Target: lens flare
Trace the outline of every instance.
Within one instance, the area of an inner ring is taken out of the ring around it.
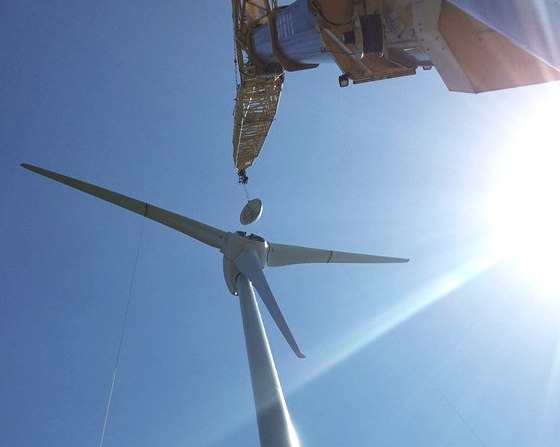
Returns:
[[[494,227],[496,249],[515,264],[520,274],[530,277],[538,286],[549,289],[560,289],[559,275],[560,261],[560,148],[557,124],[557,106],[560,96],[557,94],[534,110],[528,112],[526,122],[514,130],[504,160],[500,163],[495,186],[490,195],[488,206],[488,216]]]
[[[495,253],[487,252],[464,263],[452,271],[435,278],[416,290],[406,297],[397,305],[388,309],[362,325],[356,328],[341,341],[339,350],[318,362],[316,368],[308,371],[306,376],[299,377],[298,381],[290,391],[301,387],[324,374],[387,333],[440,300],[444,298],[460,287],[497,264],[500,260]]]

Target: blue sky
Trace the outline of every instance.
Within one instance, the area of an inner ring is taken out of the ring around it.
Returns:
[[[19,163],[28,162],[127,194],[226,230],[239,230],[238,216],[246,196],[237,183],[230,150],[235,89],[230,4],[138,1],[134,3],[20,0],[0,4],[0,198],[2,202],[0,252],[0,434],[3,446],[98,446],[129,292],[131,304],[104,446],[257,446],[258,438],[238,304],[223,284],[221,254],[176,232],[21,169]],[[297,359],[265,313],[265,323],[291,414],[303,446],[555,446],[560,444],[560,292],[556,259],[520,249],[543,244],[552,254],[559,245],[552,232],[540,238],[558,210],[553,174],[559,167],[557,128],[558,83],[476,95],[449,93],[434,70],[403,79],[338,88],[336,66],[322,66],[317,70],[288,74],[277,119],[259,159],[250,171],[249,193],[264,200],[264,215],[250,230],[274,242],[412,258],[410,264],[379,266],[298,266],[267,270],[267,277],[306,359]],[[518,217],[496,218],[496,200],[504,190],[517,205]],[[548,204],[529,226],[514,227],[546,193]],[[514,159],[533,160],[510,172]],[[504,254],[504,246],[518,248],[511,256]],[[519,230],[503,242],[512,227]]]

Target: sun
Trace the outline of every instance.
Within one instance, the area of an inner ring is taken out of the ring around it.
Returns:
[[[495,185],[490,197],[488,212],[494,227],[494,240],[496,249],[501,257],[512,261],[520,273],[528,276],[542,287],[560,290],[560,133],[559,106],[560,95],[554,95],[541,103],[532,111],[527,111],[526,120],[513,131],[505,160],[500,163]]]

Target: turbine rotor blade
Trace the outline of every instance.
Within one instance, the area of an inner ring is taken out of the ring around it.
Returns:
[[[296,264],[311,263],[404,263],[409,261],[409,259],[403,258],[380,256],[352,253],[327,250],[273,243],[269,243],[267,265],[272,267]]]
[[[197,221],[166,210],[127,196],[57,173],[42,168],[23,163],[20,165],[29,170],[106,201],[126,209],[167,226],[208,245],[216,248],[221,249],[228,233]]]
[[[266,279],[256,253],[252,250],[246,250],[235,259],[235,264],[242,274],[246,276],[251,282],[257,290],[261,298],[284,337],[298,358],[305,358],[305,356],[300,350],[289,328]]]

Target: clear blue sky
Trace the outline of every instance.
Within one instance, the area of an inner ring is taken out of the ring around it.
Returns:
[[[19,168],[19,162],[32,163],[121,192],[227,230],[239,230],[238,216],[246,195],[237,185],[230,151],[235,88],[230,2],[146,1],[47,1],[21,0],[0,3],[0,281],[0,444],[4,446],[98,446],[127,299],[132,289],[130,313],[104,446],[247,446],[259,444],[238,304],[223,283],[221,254],[180,234]],[[265,322],[291,414],[303,446],[551,447],[560,445],[560,293],[557,259],[543,255],[526,264],[530,246],[544,245],[557,256],[558,240],[539,238],[555,215],[538,215],[504,244],[528,251],[505,257],[502,237],[547,193],[559,194],[550,172],[558,172],[560,162],[546,151],[558,152],[558,83],[478,95],[449,93],[434,70],[412,77],[339,89],[337,67],[322,66],[318,70],[288,74],[277,119],[261,155],[250,172],[249,192],[264,201],[264,217],[249,230],[275,242],[412,258],[408,265],[368,266],[301,266],[267,270],[267,277],[306,359],[297,360],[266,314]],[[504,189],[516,203],[517,217],[497,218],[495,197]],[[508,173],[514,157],[541,162]],[[559,211],[554,194],[544,209]],[[511,185],[533,192],[526,197]]]

